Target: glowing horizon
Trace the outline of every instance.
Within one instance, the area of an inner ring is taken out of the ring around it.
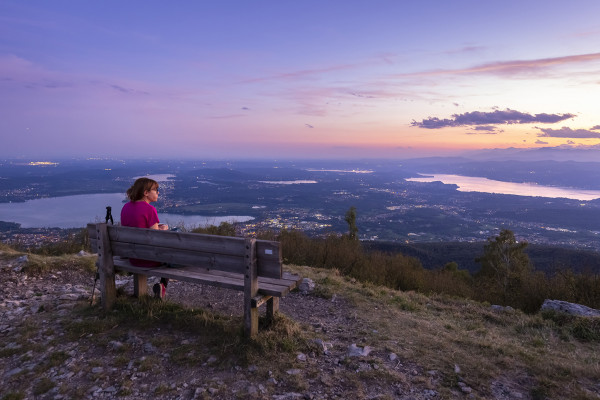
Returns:
[[[501,6],[483,3],[434,1],[427,4],[383,1],[376,7],[363,2],[249,3],[237,0],[226,4],[193,1],[167,10],[162,5],[145,2],[51,3],[36,0],[31,2],[3,1],[0,8],[3,44],[0,48],[0,134],[3,141],[0,157],[62,157],[71,156],[249,158],[390,157],[434,154],[445,155],[490,148],[593,147],[600,146],[600,116],[596,109],[600,96],[598,76],[600,28],[597,21],[600,3],[592,0],[576,0],[567,7],[540,1],[525,2],[507,1]]]

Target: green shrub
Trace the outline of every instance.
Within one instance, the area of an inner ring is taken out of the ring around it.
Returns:
[[[9,392],[2,397],[2,400],[21,400],[25,398],[25,396],[23,393],[19,392]]]
[[[600,341],[600,318],[590,318],[580,317],[575,320],[571,328],[571,331],[574,337],[580,340],[585,341]]]
[[[33,394],[37,396],[41,395],[47,392],[53,388],[55,387],[55,385],[53,381],[48,378],[43,378],[35,384],[33,390]]]
[[[543,319],[553,321],[560,335],[568,334],[577,339],[583,341],[600,341],[600,318],[593,318],[576,316],[565,313],[552,310],[547,310],[540,312]]]
[[[219,226],[209,225],[211,226],[195,228],[191,231],[194,233],[198,233],[215,235],[226,236],[236,236],[236,232],[235,227],[233,224],[226,222],[221,222]]]

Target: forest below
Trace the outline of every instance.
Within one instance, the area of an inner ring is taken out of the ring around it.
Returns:
[[[484,242],[436,242],[410,243],[375,241],[363,241],[363,246],[366,251],[378,251],[386,253],[401,253],[418,259],[424,268],[432,270],[440,268],[449,262],[456,262],[460,268],[468,270],[472,275],[481,269],[481,264],[476,262],[476,258],[482,255]],[[528,255],[534,269],[550,274],[559,270],[570,269],[576,272],[583,272],[600,273],[600,253],[588,250],[568,248],[551,245],[529,244],[524,251]]]

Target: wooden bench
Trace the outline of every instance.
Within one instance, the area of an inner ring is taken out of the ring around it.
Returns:
[[[267,318],[272,319],[279,309],[279,299],[296,287],[302,278],[298,276],[283,272],[280,244],[274,241],[147,229],[108,225],[104,223],[95,223],[87,226],[92,248],[97,252],[100,280],[101,304],[104,309],[111,309],[116,297],[115,270],[127,271],[134,274],[134,296],[148,293],[147,276],[161,277],[190,282],[206,284],[244,292],[244,331],[247,337],[252,337],[258,333],[258,307],[266,303]],[[173,264],[181,267],[174,268],[163,266],[152,268],[132,267],[127,258],[135,258]]]

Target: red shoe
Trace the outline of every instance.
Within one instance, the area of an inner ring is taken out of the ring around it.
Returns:
[[[157,283],[153,286],[153,290],[155,298],[163,300],[166,298],[166,286],[163,284],[161,283]]]

